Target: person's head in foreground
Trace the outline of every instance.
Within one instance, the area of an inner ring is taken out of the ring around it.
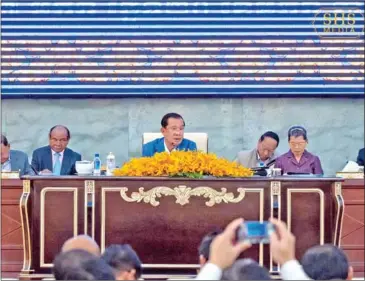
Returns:
[[[65,252],[71,250],[77,249],[81,249],[86,251],[97,256],[100,256],[100,249],[97,243],[90,236],[84,235],[79,235],[69,239],[64,243],[62,247],[61,252]]]
[[[248,258],[244,259],[240,259],[234,262],[232,266],[223,271],[222,280],[271,280],[269,273],[267,269],[261,266],[255,261],[251,259]]]
[[[123,245],[112,245],[107,248],[106,249],[102,256],[102,258],[107,264],[113,268],[115,276],[116,276],[116,280],[135,280],[139,279],[142,273],[142,264],[138,256],[131,246],[127,244]]]
[[[351,280],[353,276],[353,268],[349,264],[348,260],[344,252],[339,248],[331,244],[326,244],[324,245],[319,245],[312,247],[306,251],[301,260],[302,266],[305,272],[311,279],[318,280],[330,280],[332,279]]]
[[[54,262],[53,273],[56,280],[116,280],[112,270],[108,264],[104,261],[98,257],[84,250],[76,249],[63,252],[56,256]]]
[[[198,248],[199,258],[199,262],[201,267],[208,262],[210,253],[210,248],[211,244],[215,237],[221,233],[222,231],[220,230],[216,230],[204,236]]]

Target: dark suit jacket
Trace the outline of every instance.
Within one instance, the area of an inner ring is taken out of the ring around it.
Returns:
[[[33,152],[32,161],[32,165],[37,172],[47,169],[53,172],[52,156],[52,152],[50,146],[46,146],[37,149]],[[68,148],[67,147],[64,151],[62,163],[61,168],[61,175],[72,175],[76,173],[75,165],[76,161],[81,161],[81,155]]]
[[[363,147],[361,150],[360,148],[357,159],[357,164],[360,166],[364,166],[364,158],[365,150]]]
[[[20,171],[20,176],[27,175],[33,175],[35,174],[31,168],[29,164],[29,162],[27,154],[21,151],[15,150],[10,150],[10,160],[11,170],[14,171]]]
[[[159,138],[143,145],[142,157],[150,157],[154,155],[155,153],[160,152],[164,152],[165,150],[164,142],[164,138]],[[180,144],[176,147],[176,150],[182,150],[186,151],[191,150],[197,150],[196,143],[190,140],[184,138]]]

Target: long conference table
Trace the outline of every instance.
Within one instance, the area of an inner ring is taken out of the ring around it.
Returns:
[[[296,254],[299,259],[307,248],[317,244],[330,243],[341,246],[346,252],[357,277],[364,276],[364,180],[345,180],[338,178],[280,177],[257,177],[236,179],[230,178],[214,178],[196,179],[176,178],[92,177],[67,176],[61,177],[43,177],[37,176],[3,180],[1,186],[2,222],[1,245],[1,263],[2,277],[14,277],[22,279],[39,279],[51,276],[52,262],[62,245],[68,238],[80,234],[87,234],[93,237],[103,250],[111,244],[128,243],[137,251],[143,263],[143,278],[173,278],[177,276],[194,276],[198,267],[198,257],[197,248],[203,236],[218,227],[222,228],[234,218],[243,217],[247,220],[266,220],[270,217],[275,217],[286,221],[289,228],[296,236]],[[273,262],[268,245],[258,244],[243,253],[243,257],[251,257],[268,268],[273,275],[277,275],[281,267]]]

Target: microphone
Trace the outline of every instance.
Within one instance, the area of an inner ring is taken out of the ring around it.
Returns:
[[[30,165],[30,166],[32,170],[35,174],[36,175],[38,176],[39,174],[33,166],[34,165]]]
[[[269,167],[273,165],[276,161],[276,159],[274,159],[270,161],[265,165],[267,166],[259,167],[255,167],[251,169],[254,171],[260,171],[268,169]]]

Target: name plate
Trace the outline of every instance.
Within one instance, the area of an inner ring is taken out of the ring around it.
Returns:
[[[349,179],[364,179],[364,173],[362,172],[337,172],[336,175],[338,177]]]
[[[4,172],[5,171],[1,172],[1,179],[19,179],[20,177],[20,173],[18,171]]]

